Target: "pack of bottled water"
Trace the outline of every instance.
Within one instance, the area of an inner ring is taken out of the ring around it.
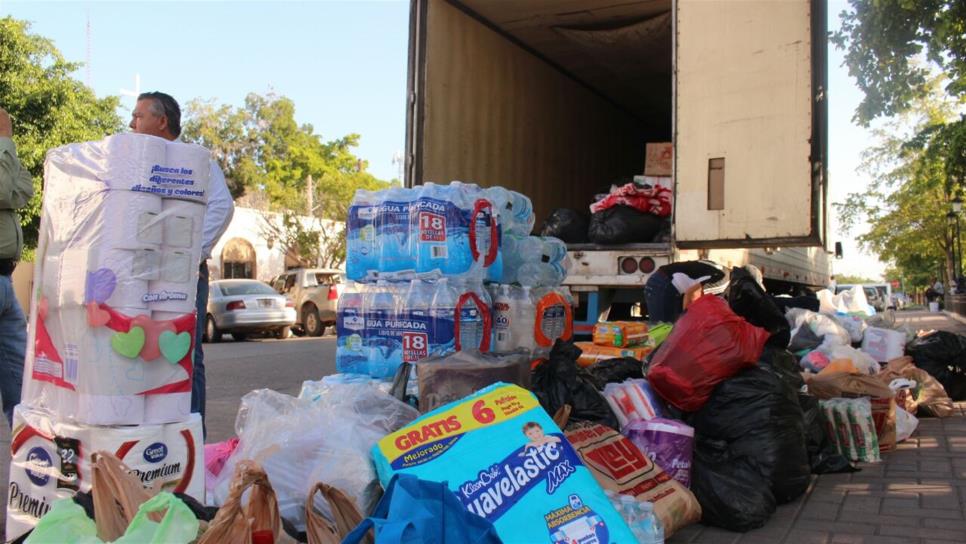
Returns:
[[[475,269],[487,269],[487,279],[498,280],[502,278],[500,239],[505,234],[528,235],[534,224],[532,204],[526,196],[500,187],[482,188],[474,184],[453,182],[447,185],[429,183],[413,188],[398,187],[375,192],[358,190],[350,206],[347,223],[347,277],[354,281],[372,281],[389,273],[410,277],[436,271],[446,276],[459,276],[473,273]]]
[[[568,265],[566,247],[559,239],[528,236],[535,224],[532,203],[525,195],[499,187],[482,188],[473,184],[454,182],[447,185],[429,183],[413,188],[393,188],[381,191],[357,191],[349,210],[347,222],[347,277],[351,280],[338,301],[336,370],[343,373],[367,374],[379,379],[391,378],[401,364],[463,350],[510,352],[521,347],[534,351],[551,347],[554,339],[573,333],[569,293],[557,289],[566,277]],[[502,298],[495,305],[494,293]]]

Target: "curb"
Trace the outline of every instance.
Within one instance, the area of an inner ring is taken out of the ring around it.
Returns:
[[[945,310],[944,309],[941,313],[957,321],[962,324],[966,325],[966,318],[958,314]]]

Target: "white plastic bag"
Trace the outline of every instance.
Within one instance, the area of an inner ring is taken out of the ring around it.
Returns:
[[[848,359],[852,361],[858,371],[863,374],[870,375],[878,374],[879,366],[878,362],[867,354],[863,352],[846,345],[836,345],[826,349],[820,348],[831,360],[840,359]]]
[[[918,425],[918,418],[917,418],[902,408],[897,406],[896,411],[896,432],[897,442],[902,442],[910,438],[915,431]]]
[[[794,338],[801,326],[808,326],[817,337],[823,338],[823,346],[846,345],[851,345],[851,335],[838,321],[826,315],[799,308],[791,308],[786,313],[786,319],[792,328],[791,337]]]
[[[864,336],[866,332],[867,326],[865,320],[861,317],[853,315],[848,315],[838,314],[832,317],[841,324],[843,328],[847,330],[850,336],[851,343],[855,344],[863,341]]]
[[[317,482],[324,482],[342,490],[357,503],[360,511],[368,511],[378,498],[378,480],[370,459],[370,450],[379,439],[419,416],[415,409],[382,392],[371,384],[322,384],[313,390],[312,400],[296,398],[267,389],[252,391],[243,397],[236,421],[236,432],[240,440],[238,446],[226,463],[215,485],[213,496],[214,503],[219,506],[227,499],[233,467],[241,460],[247,459],[257,461],[267,473],[278,498],[280,515],[301,530],[305,529],[305,498]]]
[[[874,311],[869,305],[862,287],[857,285],[848,290],[835,294],[828,290],[824,289],[816,293],[820,303],[820,312],[824,314],[834,314],[839,313],[844,314],[857,313],[869,316],[874,315]]]

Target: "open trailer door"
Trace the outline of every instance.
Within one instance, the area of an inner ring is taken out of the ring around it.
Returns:
[[[675,4],[675,177],[677,182],[675,238],[680,248],[762,247],[824,245],[826,225],[826,104],[827,70],[826,9],[824,0],[806,0],[709,2],[705,0],[678,0]]]

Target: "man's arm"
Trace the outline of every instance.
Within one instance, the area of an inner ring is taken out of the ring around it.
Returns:
[[[29,201],[33,194],[33,186],[30,174],[22,166],[16,156],[16,148],[12,139],[12,122],[6,111],[0,108],[0,209],[19,209],[26,205]]]
[[[210,169],[209,196],[203,226],[202,246],[204,258],[210,258],[212,250],[227,228],[232,218],[234,210],[234,203],[226,183],[223,172],[216,162],[212,159]]]

